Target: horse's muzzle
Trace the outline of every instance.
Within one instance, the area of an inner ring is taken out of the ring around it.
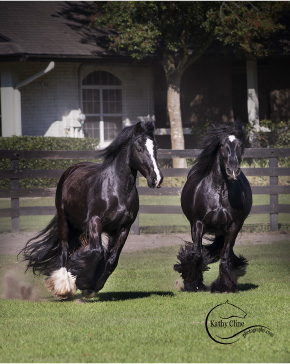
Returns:
[[[227,176],[230,181],[234,181],[237,180],[239,175],[240,175],[241,171],[241,169],[240,168],[236,168],[230,169],[232,168],[226,168],[226,172]]]
[[[163,181],[163,176],[160,171],[158,177],[154,172],[154,175],[148,176],[147,179],[147,183],[150,188],[160,188]]]

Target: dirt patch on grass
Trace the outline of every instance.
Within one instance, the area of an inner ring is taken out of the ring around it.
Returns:
[[[130,234],[124,247],[123,251],[127,252],[140,251],[148,249],[152,249],[162,247],[180,245],[185,241],[190,241],[191,239],[190,234],[152,234],[134,235]],[[236,241],[236,245],[259,244],[274,244],[281,241],[290,240],[290,232],[285,233],[279,232],[270,232],[268,233],[240,233]],[[32,232],[25,232],[18,234],[0,234],[0,254],[18,254],[20,250],[21,250],[29,239],[36,234]]]

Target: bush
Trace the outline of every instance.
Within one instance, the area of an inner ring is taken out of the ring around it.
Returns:
[[[60,138],[56,137],[30,136],[24,136],[20,137],[15,136],[11,137],[0,137],[0,150],[44,150],[48,151],[63,150],[96,150],[99,143],[97,139],[87,138],[65,138],[67,137]],[[65,169],[81,160],[20,160],[20,169]],[[57,183],[57,179],[38,179],[32,180],[24,179],[20,181],[20,187],[27,188],[55,187]],[[5,170],[10,169],[10,160],[6,160],[0,159],[0,169]],[[0,188],[10,188],[10,180],[0,180]]]
[[[253,133],[253,138],[252,147],[261,148],[267,148],[271,147],[278,148],[285,148],[289,147],[290,141],[290,121],[286,122],[282,121],[278,123],[275,123],[270,120],[260,120],[260,126],[268,128],[271,132],[257,132],[248,127],[249,131]]]
[[[95,150],[98,146],[98,139],[86,138],[79,138],[57,137],[31,136],[13,136],[11,137],[0,137],[0,150],[44,150],[48,151],[52,150]]]

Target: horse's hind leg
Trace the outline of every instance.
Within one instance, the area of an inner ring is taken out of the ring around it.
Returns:
[[[237,291],[237,282],[238,278],[246,273],[246,268],[248,263],[246,259],[241,255],[238,257],[234,254],[233,249],[235,241],[240,229],[236,229],[229,232],[225,239],[225,244],[221,254],[221,261],[219,269],[219,275],[217,279],[212,283],[211,288],[211,292],[233,292],[233,293]]]
[[[184,291],[198,291],[205,290],[205,287],[203,283],[203,272],[207,270],[208,258],[202,253],[202,246],[203,224],[199,221],[192,225],[192,237],[193,243],[187,242],[184,247],[181,247],[178,256],[180,263],[174,265],[174,269],[180,273],[183,279],[184,283]]]
[[[88,298],[90,298],[94,296],[96,292],[94,290],[96,282],[95,283],[96,270],[101,260],[103,259],[104,255],[101,236],[102,232],[102,227],[100,218],[97,216],[92,216],[89,221],[89,244],[83,249],[79,250],[73,254],[69,262],[69,269],[72,274],[76,277],[76,285],[79,289],[83,291],[83,295]]]
[[[76,286],[75,282],[76,278],[72,274],[66,267],[68,258],[68,223],[66,218],[65,213],[63,208],[58,208],[58,232],[60,244],[60,251],[59,258],[55,265],[55,269],[47,279],[46,278],[45,284],[48,290],[52,291],[55,296],[62,299],[67,299],[72,298],[76,291]]]

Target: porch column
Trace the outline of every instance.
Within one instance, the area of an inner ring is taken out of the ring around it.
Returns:
[[[248,60],[246,64],[247,74],[247,102],[248,116],[248,120],[250,124],[252,127],[257,126],[259,129],[259,110],[258,87],[257,64],[257,60]]]
[[[13,69],[10,65],[6,65],[1,68],[1,105],[2,127],[2,136],[6,137],[14,135],[18,136],[22,136],[21,113],[21,96],[20,91],[15,88],[18,81],[17,73]]]

